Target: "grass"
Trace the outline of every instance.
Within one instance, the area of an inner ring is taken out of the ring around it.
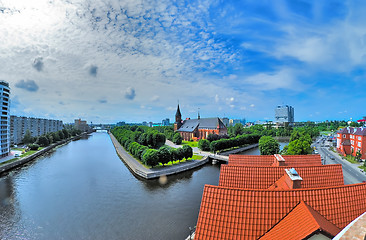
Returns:
[[[363,170],[365,173],[366,171],[366,166],[363,165],[358,167]]]
[[[168,166],[177,165],[184,162],[189,161],[196,160],[200,160],[204,157],[203,156],[197,155],[194,154],[192,158],[187,159],[189,160],[185,160],[185,159],[180,161],[180,163],[177,159],[177,161],[171,161],[163,166],[160,162],[159,165],[153,167],[155,168],[159,168]]]
[[[23,151],[25,149],[23,148],[18,147],[16,148],[11,148],[11,150]]]
[[[198,147],[198,142],[196,141],[191,141],[193,142],[189,141],[182,141],[182,145],[188,145],[192,147]]]
[[[350,155],[348,155],[344,158],[348,161],[349,161],[349,162],[354,164],[355,163],[359,163],[356,159],[355,161],[355,157]]]

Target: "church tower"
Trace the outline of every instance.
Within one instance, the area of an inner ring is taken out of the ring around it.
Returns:
[[[179,106],[179,102],[178,105],[177,110],[175,116],[174,131],[178,130],[182,125],[182,118]]]

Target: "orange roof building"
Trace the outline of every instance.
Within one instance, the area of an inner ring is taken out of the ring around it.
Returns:
[[[234,165],[221,165],[219,184],[219,186],[235,188],[260,189],[280,189],[281,180],[283,179],[285,185],[281,189],[289,189],[290,187],[286,181],[288,177],[285,170],[290,168],[284,166],[278,167],[254,167]],[[314,166],[300,167],[294,168],[302,179],[301,184],[301,188],[309,188],[324,187],[344,185],[343,173],[341,164],[335,164],[331,165]]]
[[[280,223],[281,218],[284,222],[286,215],[291,218],[294,213],[290,215],[291,210],[295,208],[302,200],[310,207],[306,214],[312,214],[314,219],[318,220],[318,228],[333,235],[336,231],[334,227],[323,221],[326,219],[338,229],[343,228],[366,210],[366,183],[320,188],[315,188],[284,190],[262,190],[230,188],[218,186],[205,185],[195,235],[195,240],[210,239],[210,240],[221,239],[256,239],[270,232],[269,230],[275,231],[273,226]],[[310,217],[304,213],[296,213],[297,219],[303,219]],[[286,228],[282,230],[278,227],[280,236],[288,235]],[[307,233],[313,231],[314,227],[310,230],[300,228]],[[320,218],[311,209],[320,214],[324,219]]]
[[[258,239],[265,240],[269,240],[278,239],[285,240],[304,239],[308,239],[313,236],[322,235],[328,238],[332,238],[338,234],[342,230],[336,226],[321,215],[311,207],[302,201],[295,207],[283,218],[261,237]]]
[[[277,154],[273,155],[229,155],[229,165],[257,166],[286,166],[290,167],[307,166],[318,166],[322,165],[321,161],[321,157],[319,154],[309,155],[284,155]]]

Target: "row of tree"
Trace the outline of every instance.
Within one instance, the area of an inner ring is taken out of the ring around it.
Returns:
[[[250,144],[258,143],[258,141],[260,137],[260,135],[254,134],[242,134],[244,135],[239,135],[233,138],[225,139],[225,138],[211,142],[207,140],[199,140],[198,145],[198,146],[201,150],[206,151],[210,150],[210,151],[214,152],[222,150],[245,145]]]
[[[187,159],[193,157],[193,151],[191,147],[187,145],[177,149],[164,146],[165,142],[165,135],[156,129],[150,128],[131,126],[114,127],[111,131],[121,145],[135,157],[145,164],[152,167],[157,165],[160,163],[164,165],[172,161],[179,161],[183,159],[183,158]]]
[[[31,132],[27,130],[22,140],[22,143],[27,145],[31,150],[36,150],[40,147],[38,146],[45,147],[46,147],[53,143],[55,143],[59,141],[64,139],[68,139],[69,137],[78,135],[82,132],[79,130],[74,129],[76,128],[63,128],[63,129],[56,132],[52,132],[36,137],[32,137]]]

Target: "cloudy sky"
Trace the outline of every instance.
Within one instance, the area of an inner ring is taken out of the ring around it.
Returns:
[[[287,104],[295,107],[295,121],[360,118],[366,114],[366,1],[317,1],[278,0],[274,1],[204,0],[177,1],[153,0],[123,0],[119,1],[91,0],[0,0],[0,79],[9,82],[11,87],[11,115],[29,116],[61,119],[67,123],[78,117],[95,122],[113,123],[119,121],[135,122],[148,121],[160,122],[164,117],[173,120],[178,100],[180,104],[183,117],[196,117],[199,108],[202,117],[214,117],[245,118],[249,120],[274,120],[274,108],[278,105]]]

